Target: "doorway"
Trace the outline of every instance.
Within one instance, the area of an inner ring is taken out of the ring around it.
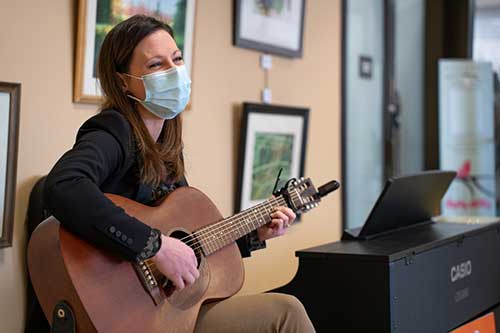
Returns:
[[[343,178],[344,227],[352,228],[361,226],[382,189],[386,179],[390,177],[418,172],[424,169],[424,84],[425,62],[425,0],[348,0],[343,3],[344,18],[343,35]]]
[[[343,228],[354,228],[362,225],[379,195],[388,177],[415,173],[419,171],[439,168],[438,123],[438,63],[440,58],[472,58],[472,29],[474,0],[343,0],[342,81],[342,177],[343,185],[342,200]]]

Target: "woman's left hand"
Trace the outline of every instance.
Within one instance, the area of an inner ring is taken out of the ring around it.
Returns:
[[[282,206],[278,206],[275,210],[271,215],[272,220],[265,225],[258,228],[257,233],[260,240],[262,241],[279,236],[283,235],[288,227],[293,223],[296,217],[295,213],[289,208]]]

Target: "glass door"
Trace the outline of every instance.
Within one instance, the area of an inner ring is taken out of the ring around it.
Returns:
[[[394,133],[389,138],[393,153],[387,169],[391,170],[387,177],[415,173],[424,170],[424,108],[425,38],[425,0],[391,0],[389,9],[394,13],[389,24],[393,26],[389,34],[390,38],[388,42],[392,42],[392,60],[391,55],[387,56],[391,61],[389,65],[391,74],[389,78],[388,87],[389,102],[387,104],[387,116],[393,121],[389,123]],[[395,109],[396,113],[395,118],[391,111]]]
[[[344,2],[344,16],[343,92],[343,184],[344,222],[348,228],[356,227],[362,225],[369,210],[378,196],[383,183],[384,165],[384,156],[383,152],[384,140],[383,130],[384,78],[384,0],[349,0]]]
[[[379,195],[387,178],[398,175],[414,173],[424,168],[423,130],[424,80],[424,33],[425,0],[344,0],[343,81],[343,203],[344,225],[347,229],[362,226]]]

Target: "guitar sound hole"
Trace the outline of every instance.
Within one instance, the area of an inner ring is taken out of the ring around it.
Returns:
[[[188,233],[180,230],[177,230],[172,232],[169,236],[182,240],[186,244],[192,248],[194,252],[197,259],[197,268],[200,269],[201,260],[203,255],[202,250],[198,242],[195,237]],[[176,289],[174,285],[171,281],[164,277],[159,283],[162,286],[166,296],[170,297]]]
[[[180,230],[176,230],[168,236],[173,237],[183,241],[186,244],[192,248],[194,252],[197,259],[197,268],[201,267],[200,266],[201,261],[203,253],[198,241],[195,237],[190,234]]]

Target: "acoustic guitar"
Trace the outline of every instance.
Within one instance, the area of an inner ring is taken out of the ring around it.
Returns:
[[[270,222],[270,213],[278,206],[287,206],[297,213],[303,213],[317,206],[322,197],[340,186],[335,180],[316,190],[310,179],[299,180],[292,179],[272,198],[244,211],[224,219],[209,198],[200,191],[191,187],[181,187],[172,192],[158,206],[150,207],[117,195],[106,194],[115,204],[121,207],[130,215],[153,227],[161,230],[163,234],[181,239],[193,249],[197,257],[200,276],[193,284],[181,290],[175,290],[165,276],[161,274],[150,259],[137,263],[122,260],[97,248],[64,229],[53,216],[40,224],[34,232],[28,246],[28,266],[33,285],[43,310],[51,325],[55,319],[74,318],[77,332],[193,332],[200,306],[205,302],[227,298],[238,292],[244,282],[244,269],[242,259],[235,240]]]

